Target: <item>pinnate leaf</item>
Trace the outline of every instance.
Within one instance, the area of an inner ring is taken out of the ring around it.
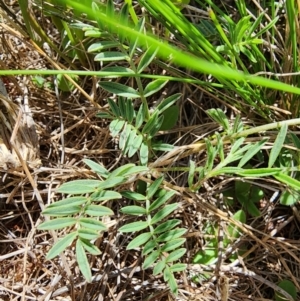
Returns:
[[[73,232],[68,234],[57,242],[58,243],[55,243],[48,253],[46,257],[47,260],[51,260],[65,250],[73,241],[77,236],[78,235],[77,232]]]
[[[88,198],[87,197],[77,196],[75,197],[65,198],[65,199],[55,202],[49,205],[47,208],[50,208],[64,206],[78,206],[83,204],[87,202],[88,200]]]
[[[154,233],[155,234],[156,234],[168,231],[175,227],[176,226],[180,223],[180,220],[176,219],[171,219],[173,220],[169,220],[161,224],[157,227],[155,228]]]
[[[162,89],[167,83],[169,81],[165,80],[158,79],[151,82],[145,87],[144,92],[144,96],[147,97],[148,97]]]
[[[107,178],[109,174],[109,172],[101,165],[89,159],[84,159],[83,162],[87,165],[95,172],[102,176],[103,178]]]
[[[132,206],[128,206],[121,208],[120,212],[130,215],[145,215],[147,212],[148,211],[144,208],[139,206],[133,205]]]
[[[78,230],[78,234],[80,238],[88,240],[92,240],[97,239],[100,235],[97,231],[90,229],[82,228]]]
[[[143,255],[147,255],[148,254],[154,250],[154,248],[158,246],[157,242],[154,240],[149,240],[145,245],[142,252]]]
[[[77,220],[75,218],[67,217],[65,218],[58,218],[48,221],[45,222],[39,225],[38,228],[40,230],[53,230],[62,229],[76,224]]]
[[[141,135],[137,135],[130,146],[128,152],[128,157],[131,158],[139,149],[143,141],[143,136]]]
[[[168,108],[174,104],[181,96],[181,94],[179,93],[177,94],[173,94],[175,95],[170,96],[162,101],[157,107],[156,110],[157,110],[161,113],[165,111]]]
[[[168,252],[172,250],[174,250],[183,244],[186,240],[185,238],[177,238],[166,242],[162,247],[161,250],[164,252]]]
[[[149,208],[149,212],[151,212],[156,209],[163,205],[165,203],[170,199],[172,198],[172,196],[176,193],[173,191],[168,191],[164,190],[164,194],[157,199],[151,204]]]
[[[95,189],[102,181],[89,179],[90,180],[77,180],[65,183],[59,187],[57,191],[61,193],[72,194],[80,194],[93,192]]]
[[[165,260],[160,260],[162,261],[158,261],[158,262],[155,266],[153,270],[153,275],[157,275],[161,273],[165,267],[166,265],[166,264]]]
[[[121,184],[125,181],[125,178],[123,177],[115,177],[111,175],[106,179],[107,180],[101,182],[101,184],[99,184],[97,188],[100,189],[105,189],[114,187]]]
[[[118,42],[112,41],[103,41],[95,43],[94,43],[89,46],[87,50],[88,53],[97,52],[102,50],[105,49],[118,46],[119,44]]]
[[[122,196],[129,199],[137,201],[142,201],[146,200],[146,196],[145,196],[142,194],[132,191],[124,191],[120,193],[122,194]]]
[[[110,124],[109,129],[112,137],[116,137],[120,132],[123,128],[125,124],[125,121],[120,119],[117,119],[113,120]]]
[[[153,47],[149,47],[145,53],[143,55],[138,65],[137,72],[140,73],[150,64],[155,57],[156,53],[157,53],[158,49],[154,49]]]
[[[91,282],[92,280],[91,268],[90,268],[87,256],[86,255],[82,242],[79,238],[76,243],[76,257],[79,268],[81,272],[85,278],[87,282]]]
[[[108,52],[102,52],[98,54],[94,57],[94,61],[113,61],[128,60],[128,56],[124,54],[121,52],[114,51],[110,51]]]
[[[147,233],[143,233],[134,238],[128,245],[126,249],[128,250],[133,249],[139,247],[147,242],[152,236],[153,235],[149,232],[145,232]]]
[[[144,262],[142,266],[144,270],[145,269],[146,269],[152,265],[158,258],[160,254],[160,251],[157,250],[153,252],[148,256],[146,257]]]
[[[96,192],[91,195],[91,199],[94,201],[104,201],[117,199],[121,199],[122,197],[123,196],[119,193],[115,191],[105,190],[101,190]]]
[[[186,270],[187,266],[186,264],[178,263],[177,263],[173,265],[171,267],[170,265],[170,269],[174,274],[174,272],[178,272]]]
[[[94,218],[87,218],[83,217],[79,219],[79,221],[80,225],[85,228],[94,230],[99,231],[103,231],[107,230],[107,228],[103,222],[99,221]]]
[[[149,187],[147,191],[147,199],[151,199],[160,187],[160,186],[162,183],[164,179],[163,177],[160,177],[156,179]]]
[[[172,272],[171,272],[168,280],[168,284],[172,293],[176,295],[178,294],[178,287],[174,276]]]
[[[170,253],[168,257],[167,256],[166,261],[167,263],[175,261],[181,258],[186,252],[186,248],[181,248],[179,249],[178,249]]]
[[[140,149],[140,161],[141,165],[147,165],[148,161],[149,151],[148,144],[145,142],[143,142]]]
[[[119,96],[122,96],[128,98],[139,98],[140,96],[138,92],[134,89],[128,86],[126,86],[122,84],[114,82],[103,81],[99,83],[99,84],[102,88],[111,93],[113,93]]]
[[[55,216],[66,216],[75,214],[80,212],[81,211],[81,207],[80,206],[66,205],[64,206],[60,206],[50,207],[46,208],[43,212],[44,215]]]
[[[137,221],[139,222],[135,222],[127,224],[123,226],[118,230],[121,232],[134,232],[142,230],[148,227],[148,222],[146,221]]]
[[[180,237],[185,234],[186,230],[187,229],[181,228],[177,229],[171,230],[167,232],[160,235],[157,239],[158,242],[169,241],[176,239]]]
[[[173,203],[175,204],[171,204],[167,205],[162,209],[155,214],[151,220],[151,224],[153,225],[153,224],[157,223],[169,215],[175,210],[177,209],[178,205],[179,204]]]
[[[104,206],[98,205],[90,205],[86,207],[85,212],[87,214],[91,216],[106,216],[113,215],[114,213],[112,210]]]
[[[101,253],[99,249],[97,247],[87,240],[82,239],[80,238],[81,243],[85,250],[89,253],[93,255],[100,255]]]

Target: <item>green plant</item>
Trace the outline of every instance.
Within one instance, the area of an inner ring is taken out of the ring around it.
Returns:
[[[299,181],[300,179],[300,175],[296,167],[299,166],[300,161],[299,159],[300,139],[293,133],[291,133],[285,137],[284,144],[291,145],[293,149],[283,149],[280,153],[275,163],[278,166],[282,168],[287,167],[295,170],[292,171],[287,170],[283,174],[290,176]],[[281,194],[280,199],[280,204],[289,206],[293,205],[298,202],[299,194],[299,189],[287,189]]]
[[[291,166],[287,164],[290,153],[285,146],[288,126],[300,124],[298,119],[247,127],[238,115],[233,123],[221,109],[208,110],[207,114],[223,130],[193,145],[183,145],[180,159],[194,154],[205,153],[205,163],[199,166],[191,159],[189,167],[173,167],[160,168],[159,162],[165,162],[161,156],[153,165],[153,159],[160,155],[157,151],[167,151],[168,157],[179,148],[157,141],[158,130],[169,130],[176,124],[180,110],[177,101],[181,94],[175,94],[164,99],[158,104],[152,99],[170,80],[200,85],[204,84],[208,92],[215,93],[224,101],[229,100],[243,113],[245,103],[250,104],[258,115],[270,121],[270,110],[264,105],[270,102],[266,87],[299,94],[299,88],[250,74],[239,54],[243,53],[248,61],[254,64],[253,70],[268,70],[272,67],[266,59],[262,59],[263,53],[260,48],[266,32],[272,31],[277,19],[277,15],[263,28],[259,27],[265,15],[260,14],[255,21],[246,15],[243,3],[238,3],[242,18],[238,23],[234,22],[211,3],[209,26],[214,25],[214,30],[210,28],[208,34],[187,21],[178,8],[167,1],[138,1],[158,20],[169,29],[182,44],[183,49],[171,45],[147,32],[146,18],[138,18],[129,0],[117,14],[112,0],[103,5],[90,0],[87,5],[70,0],[58,1],[73,8],[77,19],[71,24],[62,24],[70,41],[74,32],[88,40],[87,52],[94,57],[95,64],[101,64],[101,71],[18,71],[24,74],[60,74],[91,75],[99,77],[99,86],[110,94],[105,101],[106,106],[97,116],[110,121],[109,128],[112,137],[120,139],[118,145],[124,156],[134,159],[137,165],[129,164],[109,172],[104,167],[89,160],[84,160],[101,179],[79,180],[63,184],[58,192],[74,195],[51,205],[44,211],[45,215],[55,218],[39,226],[40,230],[62,229],[68,226],[71,232],[54,245],[48,255],[48,259],[56,256],[76,240],[76,252],[80,269],[87,280],[91,281],[91,273],[86,252],[96,256],[99,252],[92,242],[100,236],[100,232],[108,229],[100,217],[114,214],[110,208],[96,203],[116,200],[122,197],[131,200],[134,204],[121,208],[122,213],[139,217],[137,222],[123,225],[119,230],[124,233],[144,231],[130,242],[126,249],[142,247],[142,253],[145,257],[143,268],[154,266],[154,275],[162,273],[172,292],[178,293],[174,273],[185,269],[185,265],[177,261],[183,257],[186,250],[180,247],[185,241],[183,228],[176,228],[181,221],[169,217],[178,208],[178,204],[165,204],[173,198],[174,191],[162,189],[163,173],[175,171],[188,172],[188,191],[195,194],[209,179],[230,176],[240,177],[242,181],[236,181],[236,196],[243,208],[256,217],[260,213],[254,204],[263,192],[250,185],[243,186],[242,178],[254,179],[271,176],[298,192],[300,185],[295,157]],[[170,64],[176,64],[200,73],[211,74],[215,77],[212,84],[206,80],[175,76],[160,76],[147,73],[147,68],[154,63],[161,64],[159,58]],[[209,222],[204,230],[214,238],[207,243],[205,253],[198,253],[193,262],[208,264],[216,261],[217,238],[218,226]],[[268,156],[268,167],[250,168],[246,165],[264,149],[267,142],[274,145]],[[224,240],[225,248],[240,236],[238,227],[231,223],[225,228],[227,235]],[[239,210],[231,217],[245,224],[245,211]],[[123,191],[124,186],[130,183],[140,183],[135,191]],[[149,185],[138,178],[145,176],[158,178]],[[209,39],[216,33],[220,34],[213,40],[222,43],[216,48]],[[229,96],[221,96],[220,89],[226,89]],[[268,134],[272,130],[279,133],[274,140],[274,133]],[[129,84],[124,81],[129,78],[135,79]],[[10,70],[7,74],[15,74],[17,71]],[[241,189],[250,189],[245,194]],[[87,18],[79,17],[83,12]],[[294,144],[299,146],[299,140]],[[283,164],[277,164],[282,159]],[[128,17],[130,13],[132,23]]]
[[[144,220],[127,224],[121,227],[119,231],[124,233],[138,231],[146,229],[149,231],[144,232],[136,237],[128,244],[127,249],[133,249],[144,245],[142,253],[145,257],[143,265],[144,270],[154,265],[153,274],[156,275],[163,273],[164,279],[169,285],[172,292],[177,294],[177,284],[174,275],[175,272],[179,272],[186,269],[186,265],[182,263],[173,263],[180,259],[185,253],[187,249],[179,247],[185,242],[185,238],[181,237],[185,234],[186,229],[176,227],[182,222],[177,219],[169,219],[165,221],[163,220],[179,207],[178,203],[164,205],[174,196],[175,191],[168,191],[160,188],[164,177],[160,177],[151,184],[148,188],[145,196],[136,192],[126,191],[121,194],[125,197],[139,202],[140,206],[135,205],[122,207],[121,211],[126,214],[133,215],[144,216]]]
[[[217,262],[220,251],[224,251],[218,249],[219,243],[219,239],[220,239],[218,234],[220,225],[209,224],[202,230],[208,237],[206,245],[202,248],[204,249],[197,252],[193,259],[193,263],[197,264],[201,264],[208,265],[213,264]],[[237,226],[231,223],[225,228],[227,229],[223,229],[224,237],[222,243],[225,250],[229,246],[237,239],[239,238],[241,234]],[[244,210],[238,210],[232,217],[233,219],[242,223],[246,223],[246,216]],[[237,258],[237,254],[233,253],[229,259],[233,260]]]
[[[112,137],[119,136],[119,149],[122,150],[124,156],[128,156],[130,158],[139,151],[140,164],[145,165],[148,163],[149,155],[149,150],[160,150],[164,151],[172,149],[172,145],[161,143],[153,140],[154,137],[161,128],[164,120],[162,113],[175,103],[180,96],[181,95],[177,94],[167,98],[151,113],[150,117],[146,119],[148,109],[143,103],[137,112],[133,107],[132,100],[124,97],[120,96],[116,104],[112,99],[108,99],[110,110],[107,112],[99,113],[98,117],[110,119],[112,120],[109,127]],[[101,86],[112,91],[119,94],[128,95],[128,91],[129,87],[123,87],[127,92],[120,92],[120,84],[108,82],[106,83],[102,82]],[[175,120],[178,118],[174,114],[171,120]]]
[[[240,204],[241,204],[245,211],[247,211],[251,216],[256,217],[260,216],[260,212],[258,208],[256,207],[255,203],[257,203],[264,197],[264,193],[262,189],[259,187],[251,184],[251,183],[240,181],[235,181],[235,196]]]
[[[297,296],[297,290],[295,286],[291,281],[287,280],[283,280],[279,282],[278,286],[288,293],[293,299],[294,300],[296,300]],[[275,292],[275,300],[278,301],[282,301],[287,300],[284,296],[277,292]]]
[[[38,229],[43,230],[55,230],[64,229],[71,226],[70,232],[60,240],[54,244],[47,255],[47,259],[51,259],[57,256],[76,240],[76,256],[80,270],[89,283],[92,277],[86,252],[96,256],[100,254],[99,249],[91,242],[100,237],[101,232],[107,230],[105,223],[98,219],[114,214],[110,208],[98,204],[105,202],[122,198],[122,195],[114,188],[131,180],[137,173],[149,171],[147,167],[137,166],[130,164],[125,165],[116,169],[111,173],[107,171],[104,167],[90,160],[85,159],[85,163],[103,180],[90,179],[84,180],[76,180],[63,184],[58,190],[58,192],[73,195],[50,205],[43,211],[43,214],[54,218],[39,225]]]
[[[79,268],[86,279],[90,282],[92,277],[86,252],[93,255],[99,255],[100,251],[92,242],[99,238],[102,232],[107,230],[105,223],[98,219],[114,214],[111,209],[98,203],[105,202],[122,198],[122,196],[139,203],[139,205],[126,206],[121,209],[122,213],[139,217],[139,221],[127,224],[118,229],[123,233],[132,233],[147,229],[149,230],[139,235],[128,244],[127,249],[133,249],[144,245],[142,253],[145,257],[143,265],[144,270],[154,265],[153,275],[163,273],[164,279],[169,285],[173,293],[177,294],[177,285],[173,273],[185,270],[186,265],[181,263],[175,263],[185,254],[186,248],[179,248],[186,240],[182,237],[187,229],[177,227],[181,221],[177,219],[164,220],[179,207],[179,203],[166,204],[174,195],[175,191],[169,191],[160,188],[163,178],[159,178],[149,185],[145,195],[131,191],[116,191],[118,186],[126,184],[139,174],[149,172],[148,168],[132,164],[128,164],[118,168],[110,173],[102,166],[86,158],[85,163],[104,180],[76,180],[63,184],[57,192],[75,195],[49,205],[42,213],[53,218],[38,226],[38,230],[59,230],[70,226],[70,232],[54,244],[47,255],[47,259],[51,259],[58,255],[76,240],[76,256]]]

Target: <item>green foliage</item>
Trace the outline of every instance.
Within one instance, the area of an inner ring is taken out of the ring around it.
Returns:
[[[163,121],[161,125],[160,130],[169,130],[173,128],[176,124],[179,116],[179,107],[176,105],[172,106],[171,106],[165,110],[162,114],[163,118]]]
[[[218,253],[223,250],[218,250],[219,240],[218,236],[219,230],[219,226],[214,224],[208,224],[203,230],[204,232],[209,238],[206,240],[207,242],[203,249],[197,252],[193,259],[193,263],[197,264],[201,264],[208,265],[216,263],[218,259]],[[224,230],[223,228],[224,233],[223,244],[224,250],[237,239],[240,237],[241,233],[236,225],[230,223]],[[244,210],[239,210],[231,217],[235,220],[241,223],[246,223],[246,216]],[[237,255],[235,253],[230,256],[230,260],[236,259]]]
[[[180,96],[179,94],[174,95],[167,98],[161,102],[160,107],[159,105],[147,119],[148,108],[143,102],[138,111],[134,110],[132,100],[127,97],[133,96],[133,91],[129,92],[128,87],[124,87],[123,91],[127,90],[121,94],[124,96],[120,96],[116,104],[112,99],[108,99],[109,106],[110,110],[104,113],[99,113],[97,117],[112,119],[109,127],[112,137],[119,137],[119,147],[122,151],[124,156],[128,156],[130,158],[139,152],[140,162],[142,165],[146,165],[149,159],[150,152],[153,148],[151,144],[153,138],[161,128],[163,123],[164,117],[162,114],[169,109],[172,108],[172,104],[176,102]],[[160,144],[156,142],[154,146],[156,150],[162,150],[166,149],[170,150],[172,146],[164,144]],[[114,91],[115,95],[119,93],[120,89]],[[115,87],[111,82],[112,91]],[[167,126],[171,127],[170,120]],[[103,87],[103,82],[99,84]],[[126,93],[127,98],[123,98]]]
[[[106,202],[126,198],[131,204],[120,209],[121,213],[135,217],[135,221],[120,227],[119,232],[137,234],[127,246],[127,250],[139,248],[144,257],[143,269],[152,267],[154,276],[161,274],[173,293],[177,294],[178,290],[174,273],[185,270],[186,265],[180,262],[186,251],[182,246],[185,242],[186,229],[180,227],[181,221],[171,217],[180,205],[170,202],[174,196],[175,191],[162,189],[163,177],[159,177],[150,185],[139,177],[151,175],[157,177],[157,171],[152,165],[151,159],[157,155],[157,151],[171,152],[175,147],[157,140],[157,132],[172,129],[178,121],[180,108],[177,102],[181,95],[175,94],[162,99],[156,96],[172,79],[188,82],[191,78],[166,77],[148,74],[149,67],[159,58],[197,72],[215,76],[206,88],[225,102],[234,99],[233,106],[244,112],[245,103],[251,106],[256,114],[268,120],[272,119],[266,105],[269,99],[266,87],[300,94],[298,85],[291,86],[281,82],[251,75],[249,69],[255,72],[271,69],[271,64],[266,58],[261,47],[265,41],[266,32],[272,31],[278,19],[277,15],[263,27],[264,12],[255,18],[248,16],[244,5],[237,0],[241,19],[235,22],[228,16],[221,13],[217,6],[210,2],[209,19],[194,25],[185,18],[179,9],[189,1],[138,1],[153,17],[167,28],[181,44],[181,49],[168,44],[148,32],[147,17],[137,18],[130,0],[117,10],[112,0],[104,4],[93,1],[84,4],[70,0],[52,0],[51,3],[61,3],[71,8],[78,20],[69,24],[64,20],[52,18],[63,38],[63,47],[68,54],[63,57],[79,60],[84,67],[85,59],[82,55],[84,48],[97,66],[101,65],[101,70],[84,73],[99,77],[99,87],[109,93],[106,108],[96,115],[108,122],[111,136],[118,141],[118,146],[124,157],[131,158],[138,164],[127,164],[111,171],[89,159],[83,160],[98,177],[94,179],[80,179],[63,184],[57,191],[70,196],[48,206],[42,213],[50,218],[39,226],[39,230],[59,230],[68,228],[69,233],[53,245],[47,256],[51,260],[71,245],[75,246],[76,256],[80,270],[87,280],[91,281],[92,276],[87,254],[98,255],[101,251],[93,244],[107,228],[104,217],[115,214]],[[191,192],[197,192],[207,180],[223,176],[239,177],[230,196],[238,200],[233,205],[241,208],[231,218],[242,223],[246,223],[246,213],[255,217],[261,214],[255,204],[263,198],[263,190],[242,179],[250,178],[253,183],[258,178],[273,177],[290,188],[280,198],[282,204],[290,205],[296,202],[300,186],[299,171],[299,151],[291,151],[286,148],[286,143],[300,149],[300,139],[294,134],[288,135],[288,126],[299,124],[299,120],[283,121],[245,129],[244,121],[238,114],[233,123],[221,109],[207,110],[207,115],[222,128],[221,132],[206,137],[193,152],[206,151],[205,162],[199,166],[191,159],[189,167],[181,169],[188,174],[188,186]],[[218,225],[208,222],[204,230],[205,234],[210,237],[204,248],[197,253],[192,262],[208,265],[218,260]],[[279,131],[267,159],[267,166],[254,168],[249,164],[260,154],[264,153],[267,142],[272,143],[270,136],[261,137],[270,130]],[[225,236],[223,242],[225,248],[240,237],[239,227],[230,222],[224,229]],[[63,91],[71,91],[74,87],[60,74],[59,88]],[[123,190],[130,183],[134,183],[134,191]],[[220,88],[226,88],[228,97],[220,93]],[[247,138],[260,133],[255,142]],[[241,53],[244,57],[249,66],[241,59]],[[289,17],[293,19],[293,13],[289,10]],[[229,259],[234,260],[237,255],[233,254]],[[37,84],[42,85],[42,81],[37,78]],[[165,172],[173,170],[166,167]],[[26,27],[32,25],[26,21]]]
[[[120,167],[110,173],[102,166],[90,160],[84,160],[91,167],[93,171],[104,177],[104,180],[77,180],[65,183],[57,190],[60,192],[75,195],[49,205],[43,212],[44,215],[49,216],[54,218],[39,225],[38,229],[43,230],[65,229],[66,227],[70,227],[70,233],[54,244],[47,255],[47,259],[51,259],[55,257],[65,250],[76,238],[76,255],[79,267],[82,273],[88,281],[91,281],[91,273],[86,252],[95,255],[100,254],[100,250],[90,242],[100,237],[102,231],[107,231],[107,226],[98,218],[112,215],[113,211],[109,208],[97,203],[112,200],[119,199],[123,196],[114,190],[107,189],[123,184],[131,177],[138,173],[147,172],[149,168],[128,164]]]
[[[204,167],[196,167],[193,162],[190,163],[190,167],[188,179],[189,186],[192,191],[198,191],[204,181],[211,177],[222,174],[235,174],[245,176],[252,175],[257,177],[265,176],[269,174],[276,174],[281,169],[272,169],[274,168],[254,170],[241,169],[255,154],[261,150],[263,146],[267,141],[267,139],[263,139],[255,144],[247,144],[243,146],[245,139],[242,135],[243,133],[243,125],[238,115],[233,125],[230,125],[229,121],[225,114],[219,109],[212,109],[207,111],[208,115],[223,127],[224,132],[223,136],[217,133],[215,140],[204,139],[207,151],[207,159]],[[231,148],[226,157],[225,156],[224,143],[228,143],[229,140],[231,144]],[[193,180],[197,173],[198,180],[194,185]],[[219,158],[219,163],[215,165],[217,158]],[[237,167],[232,166],[233,162]]]
[[[259,187],[251,184],[247,182],[239,181],[235,181],[235,196],[246,212],[248,212],[251,216],[256,217],[260,216],[260,212],[258,208],[257,208],[255,204],[259,202],[264,196],[264,194],[263,190]]]
[[[289,206],[293,205],[297,203],[299,198],[299,186],[300,174],[297,167],[300,163],[299,157],[300,141],[298,137],[294,133],[290,133],[290,135],[282,137],[283,143],[285,144],[294,146],[294,150],[290,150],[285,148],[282,148],[276,159],[275,164],[285,170],[281,171],[281,175],[277,175],[284,183],[288,184],[289,188],[282,193],[280,197],[280,203],[283,205]],[[289,171],[290,168],[293,171]]]
[[[185,254],[186,248],[180,248],[185,241],[182,237],[187,229],[177,227],[181,221],[177,219],[170,219],[164,220],[178,208],[178,203],[166,204],[174,195],[174,191],[167,191],[160,188],[163,178],[156,179],[147,189],[144,201],[142,197],[138,198],[141,203],[139,207],[135,205],[123,207],[120,212],[127,214],[143,216],[144,221],[134,222],[123,226],[118,230],[124,233],[131,232],[136,232],[147,229],[147,231],[138,235],[128,244],[127,249],[134,249],[143,246],[142,253],[145,257],[143,265],[144,269],[154,266],[153,275],[163,273],[165,281],[169,284],[170,288],[173,293],[177,294],[177,286],[174,275],[175,272],[183,271],[187,265],[178,263],[174,264],[177,261]],[[136,193],[127,192],[126,195],[131,196],[137,200]],[[157,192],[159,195],[156,199]]]
[[[90,160],[84,160],[93,170],[105,179],[101,180],[76,180],[64,184],[57,190],[60,192],[75,195],[49,205],[42,213],[53,218],[39,225],[38,230],[55,230],[69,228],[71,232],[54,244],[47,255],[47,259],[52,259],[62,252],[76,240],[76,256],[79,268],[87,281],[91,281],[91,272],[89,266],[87,254],[97,255],[101,252],[92,242],[99,238],[102,231],[107,231],[106,224],[97,218],[114,214],[111,209],[98,203],[122,198],[122,196],[139,203],[139,205],[132,205],[121,208],[121,212],[128,215],[139,216],[140,220],[123,226],[118,230],[124,233],[130,233],[148,229],[137,236],[128,244],[127,249],[134,249],[144,245],[142,253],[145,257],[143,268],[148,268],[154,265],[154,274],[163,273],[165,281],[167,281],[172,291],[176,294],[177,288],[174,273],[184,270],[186,265],[174,262],[178,261],[186,252],[186,248],[180,248],[185,241],[182,237],[187,229],[176,227],[180,224],[180,220],[167,218],[178,208],[178,203],[167,204],[173,197],[175,192],[160,188],[163,178],[159,178],[149,185],[144,195],[133,191],[124,191],[120,193],[109,189],[125,183],[131,177],[138,173],[144,173],[148,171],[148,167],[137,166],[130,164],[119,167],[110,173],[102,166]]]
[[[297,296],[297,291],[296,287],[291,281],[287,280],[283,280],[279,282],[278,286],[285,291],[291,296],[293,300],[296,300]],[[286,297],[281,294],[277,292],[275,292],[275,300],[278,301],[282,301],[287,300]]]

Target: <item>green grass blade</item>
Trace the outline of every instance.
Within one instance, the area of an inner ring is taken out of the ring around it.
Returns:
[[[286,138],[287,132],[288,127],[287,124],[283,124],[278,134],[271,150],[268,163],[268,167],[271,168],[274,164],[280,153],[284,144]]]

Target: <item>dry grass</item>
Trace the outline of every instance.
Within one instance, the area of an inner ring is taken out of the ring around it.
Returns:
[[[227,260],[232,250],[222,250],[222,255],[216,266],[189,265],[188,270],[178,276],[179,294],[177,298],[171,295],[161,277],[153,277],[151,270],[141,270],[142,259],[138,251],[127,251],[126,246],[131,238],[116,231],[126,221],[118,213],[125,201],[107,204],[116,214],[110,220],[111,228],[96,242],[103,254],[89,258],[93,272],[93,283],[87,284],[78,270],[73,247],[69,248],[64,255],[51,261],[45,261],[45,254],[57,239],[68,232],[62,231],[57,235],[37,231],[36,227],[43,219],[41,212],[44,206],[61,198],[54,190],[64,182],[74,179],[95,177],[82,163],[82,158],[89,158],[102,163],[108,169],[128,163],[115,148],[108,131],[108,124],[95,117],[99,107],[105,106],[105,96],[96,87],[96,82],[89,78],[82,79],[81,87],[88,95],[83,95],[80,88],[71,94],[67,93],[58,96],[51,90],[37,88],[30,78],[7,78],[14,88],[9,89],[9,95],[15,105],[17,98],[23,100],[25,85],[29,92],[28,104],[32,114],[38,136],[38,145],[33,144],[39,151],[39,164],[31,165],[24,159],[18,167],[1,164],[0,169],[0,262],[0,300],[93,300],[204,300],[274,300],[274,287],[280,279],[290,278],[300,288],[300,244],[299,215],[296,208],[283,207],[269,201],[271,191],[260,205],[262,216],[251,221],[251,225],[242,227],[243,236],[230,247],[246,246],[248,251],[233,263]],[[199,195],[191,194],[186,188],[186,173],[169,173],[166,184],[178,191],[177,199],[183,205],[175,214],[188,230],[186,263],[191,263],[193,256],[204,246],[206,239],[204,228],[207,221],[218,224],[221,230],[231,220],[229,209],[220,207],[216,195],[231,184],[234,179],[222,178],[209,182]],[[173,154],[172,160],[180,155],[177,165],[188,166],[188,146],[217,130],[217,126],[209,121],[203,111],[220,104],[217,100],[198,88],[176,84],[176,86],[169,85],[166,89],[167,94],[182,92],[181,111],[178,128],[168,133],[168,141],[183,146],[180,154]],[[50,59],[46,59],[43,51],[27,40],[16,28],[0,23],[3,42],[1,52],[5,59],[2,63],[8,69],[43,68],[55,69],[59,66]],[[204,268],[211,278],[196,284],[191,278],[196,273],[203,273]],[[154,166],[162,167],[170,163],[157,158]],[[200,162],[205,161],[205,154],[201,153],[194,159]],[[260,183],[271,187],[273,183]]]

